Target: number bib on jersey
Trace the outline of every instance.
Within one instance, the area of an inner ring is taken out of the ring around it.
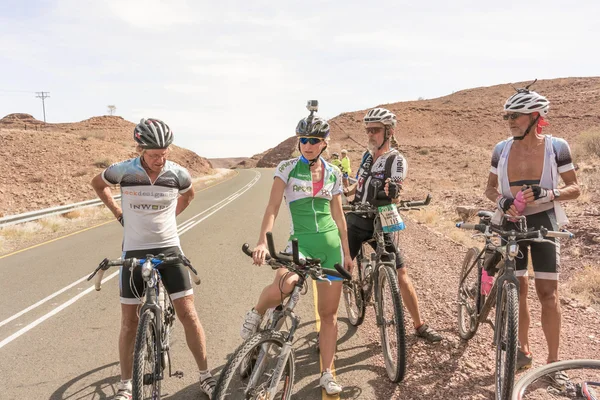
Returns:
[[[399,213],[395,204],[389,204],[391,205],[382,206],[378,207],[378,210],[382,225],[383,232],[388,233],[403,230],[405,229],[405,225]]]

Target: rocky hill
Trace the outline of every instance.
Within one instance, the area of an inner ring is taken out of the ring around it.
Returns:
[[[429,218],[447,220],[449,227],[457,216],[455,211],[458,206],[489,208],[493,206],[482,194],[488,177],[491,154],[494,144],[509,136],[507,124],[502,118],[504,101],[519,88],[528,84],[522,82],[464,90],[440,98],[378,105],[387,108],[396,113],[398,120],[396,135],[401,151],[408,160],[408,177],[404,192],[406,197],[421,197],[428,193],[434,196]],[[572,223],[571,228],[579,233],[577,251],[590,256],[600,249],[600,163],[596,157],[585,153],[584,132],[595,132],[600,137],[600,77],[587,78],[566,78],[538,81],[532,88],[548,97],[551,103],[549,118],[550,125],[543,132],[567,139],[572,147],[574,159],[579,168],[578,175],[583,193],[578,201],[564,203]],[[366,140],[362,119],[367,109],[340,114],[331,120],[331,136],[328,153],[348,149],[354,173],[365,150]],[[295,138],[291,137],[263,154],[254,156],[257,160],[255,166],[273,167],[283,159],[291,158],[296,146]],[[600,138],[598,144],[598,153],[600,153]]]
[[[136,156],[132,135],[135,124],[116,116],[107,116],[95,117],[76,123],[66,123],[50,124],[37,120],[28,114],[10,114],[0,120],[0,145],[3,155],[0,159],[0,168],[3,172],[0,176],[0,215],[7,215],[86,200],[94,198],[95,194],[88,182],[111,163]],[[170,159],[186,167],[193,176],[200,176],[211,172],[212,167],[209,161],[186,149],[173,146]]]

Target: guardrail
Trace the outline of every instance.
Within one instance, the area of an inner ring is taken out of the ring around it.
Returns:
[[[81,202],[39,210],[28,212],[21,214],[8,216],[0,218],[0,228],[20,223],[28,222],[44,218],[51,216],[64,214],[76,210],[94,206],[103,205],[102,201],[99,199],[94,199]],[[121,199],[121,195],[112,196],[116,200]]]

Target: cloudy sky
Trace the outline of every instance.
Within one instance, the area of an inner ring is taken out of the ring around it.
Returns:
[[[0,0],[0,117],[13,112],[25,112],[43,120],[41,101],[35,98],[35,91],[51,92],[46,102],[47,122],[72,122],[107,113],[109,103],[117,106],[116,114],[135,122],[148,115],[165,120],[175,131],[175,143],[207,157],[250,156],[273,146],[293,134],[297,121],[307,113],[304,107],[307,99],[319,99],[321,115],[330,118],[345,112],[397,101],[439,97],[461,89],[527,80],[599,75],[600,2],[588,0],[574,2],[556,1],[401,1],[301,1],[101,0]]]

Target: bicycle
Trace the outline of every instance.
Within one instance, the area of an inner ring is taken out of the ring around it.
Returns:
[[[600,400],[600,360],[584,359],[578,359],[576,360],[568,360],[551,363],[532,370],[523,375],[515,385],[512,394],[511,400],[521,400],[529,398],[534,398],[538,399],[542,396],[546,395],[550,398],[563,397],[590,400]],[[567,383],[562,387],[557,388],[555,382],[548,376],[559,371],[566,371],[569,370],[580,370],[576,377],[571,377]],[[586,375],[587,370],[595,370],[593,374],[587,373]],[[546,388],[544,383],[550,383],[551,386]],[[540,393],[540,382],[541,384],[542,393]]]
[[[343,295],[349,322],[354,326],[360,326],[364,320],[366,305],[371,302],[374,292],[375,298],[373,304],[376,317],[376,322],[380,329],[381,343],[388,378],[393,382],[401,382],[404,378],[406,367],[406,351],[404,317],[402,300],[397,280],[395,254],[388,253],[385,249],[384,223],[382,225],[382,214],[379,207],[366,203],[342,206],[344,211],[365,215],[374,220],[374,233],[372,238],[363,244],[356,258],[356,266],[353,270],[353,275],[351,280],[344,281]],[[428,195],[424,201],[401,201],[395,206],[399,211],[416,210],[430,203],[432,196]],[[375,251],[366,247],[367,244],[376,247]]]
[[[268,231],[267,238],[270,256],[265,260],[273,269],[286,268],[292,273],[298,274],[299,278],[286,302],[274,309],[268,320],[268,327],[255,333],[240,345],[229,359],[220,375],[213,397],[214,400],[256,399],[257,400],[290,399],[293,387],[295,371],[295,360],[292,346],[295,333],[301,320],[293,311],[299,300],[308,277],[322,281],[329,281],[325,274],[346,279],[350,278],[350,274],[337,263],[335,267],[336,271],[322,268],[319,259],[300,259],[297,239],[292,240],[292,254],[276,253],[272,234]],[[291,319],[291,326],[288,332],[280,330],[287,318]],[[242,246],[242,251],[251,257],[252,253],[247,243]]]
[[[150,399],[156,400],[161,398],[161,382],[164,377],[164,371],[168,365],[169,377],[183,378],[183,372],[179,371],[172,372],[170,352],[170,338],[175,318],[175,310],[170,296],[165,296],[165,290],[158,267],[182,263],[193,273],[194,281],[198,286],[201,282],[196,271],[189,260],[182,254],[176,257],[165,257],[162,253],[156,256],[149,254],[143,259],[134,258],[111,260],[105,258],[87,279],[89,281],[96,275],[95,286],[96,290],[101,290],[102,277],[107,269],[114,266],[122,266],[131,270],[140,266],[142,276],[145,282],[144,298],[139,313],[139,322],[136,335],[134,350],[132,390],[132,396],[134,400]]]
[[[570,232],[550,231],[543,227],[538,230],[527,230],[525,216],[514,217],[506,215],[503,216],[516,224],[517,230],[506,231],[491,223],[492,213],[488,211],[479,211],[480,224],[456,223],[457,228],[477,230],[485,239],[485,246],[481,250],[475,247],[468,250],[463,261],[462,270],[458,290],[458,316],[459,334],[462,339],[469,340],[474,336],[481,322],[488,322],[494,330],[493,342],[496,347],[495,378],[495,399],[509,400],[513,389],[518,343],[519,283],[515,273],[516,261],[519,251],[518,242],[529,241],[555,243],[545,239],[546,237],[565,238],[574,237]],[[482,289],[481,281],[484,269],[491,277],[498,275],[491,289],[487,295]],[[495,323],[487,318],[491,310],[495,305],[500,305],[496,308]],[[484,268],[484,262],[486,252],[489,265]],[[499,237],[500,245],[494,244],[494,239]],[[503,257],[504,263],[500,261]]]

